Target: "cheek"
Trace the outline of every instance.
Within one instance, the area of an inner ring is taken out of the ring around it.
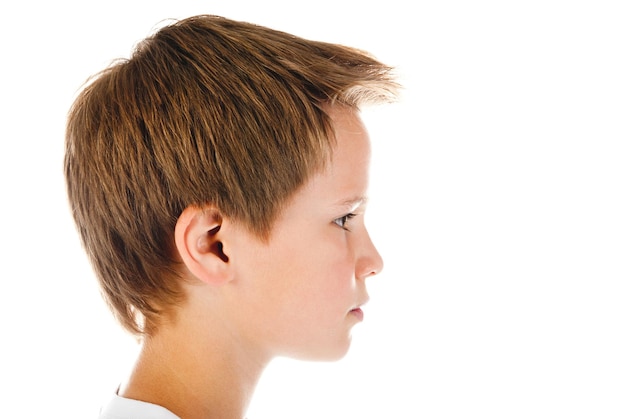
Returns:
[[[293,240],[287,245],[282,247],[282,249],[279,253],[283,255],[283,261],[288,268],[296,275],[300,274],[306,276],[309,274],[327,276],[325,272],[336,273],[338,269],[342,271],[349,269],[353,261],[352,255],[347,238],[341,235],[344,233],[331,230],[325,234],[309,235],[304,236],[299,240]]]
[[[303,235],[307,240],[291,240],[288,245],[277,247],[266,254],[267,259],[258,265],[263,265],[264,276],[266,283],[266,291],[270,291],[269,299],[273,301],[274,307],[280,311],[286,310],[299,313],[303,316],[310,316],[312,312],[319,316],[326,312],[330,314],[342,310],[353,303],[355,286],[354,273],[354,259],[349,246],[342,232],[331,231],[325,235]]]
[[[348,299],[352,297],[352,291],[355,285],[354,276],[354,262],[351,253],[345,243],[336,244],[332,242],[327,242],[326,246],[322,246],[310,252],[315,253],[315,257],[311,259],[313,263],[307,270],[314,275],[307,275],[309,283],[314,285],[313,289],[309,289],[310,295],[317,295],[318,303],[322,304],[326,301],[331,304],[344,302]]]

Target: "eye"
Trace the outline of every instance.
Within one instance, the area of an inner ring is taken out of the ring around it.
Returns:
[[[345,230],[350,231],[346,226],[349,220],[350,220],[356,216],[356,214],[352,213],[350,213],[345,215],[334,220],[333,219],[333,223]]]

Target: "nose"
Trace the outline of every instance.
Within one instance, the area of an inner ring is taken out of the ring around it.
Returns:
[[[379,273],[383,268],[383,260],[373,243],[367,231],[365,231],[360,254],[357,261],[356,270],[356,277],[363,280]]]

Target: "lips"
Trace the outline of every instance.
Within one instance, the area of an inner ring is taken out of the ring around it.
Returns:
[[[364,297],[357,300],[357,303],[348,313],[356,317],[359,321],[363,321],[364,315],[364,314],[361,308],[363,305],[367,304],[369,300],[369,296],[368,296],[366,292],[362,297]]]
[[[364,315],[364,314],[361,308],[358,307],[353,309],[350,312],[350,314],[356,317],[359,321],[363,321]]]

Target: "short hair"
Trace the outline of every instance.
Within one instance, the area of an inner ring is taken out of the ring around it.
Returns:
[[[363,51],[334,44],[312,41],[254,24],[203,14],[167,24],[136,45],[130,58],[116,61],[88,81],[71,106],[67,123],[64,168],[69,203],[84,248],[92,264],[104,298],[123,327],[133,334],[152,334],[165,312],[185,299],[179,279],[179,261],[174,245],[174,230],[179,215],[188,206],[214,205],[225,215],[241,222],[260,238],[267,238],[282,204],[315,172],[321,170],[331,155],[334,136],[331,122],[323,106],[334,102],[358,109],[362,103],[392,101],[397,87],[391,69]]]

